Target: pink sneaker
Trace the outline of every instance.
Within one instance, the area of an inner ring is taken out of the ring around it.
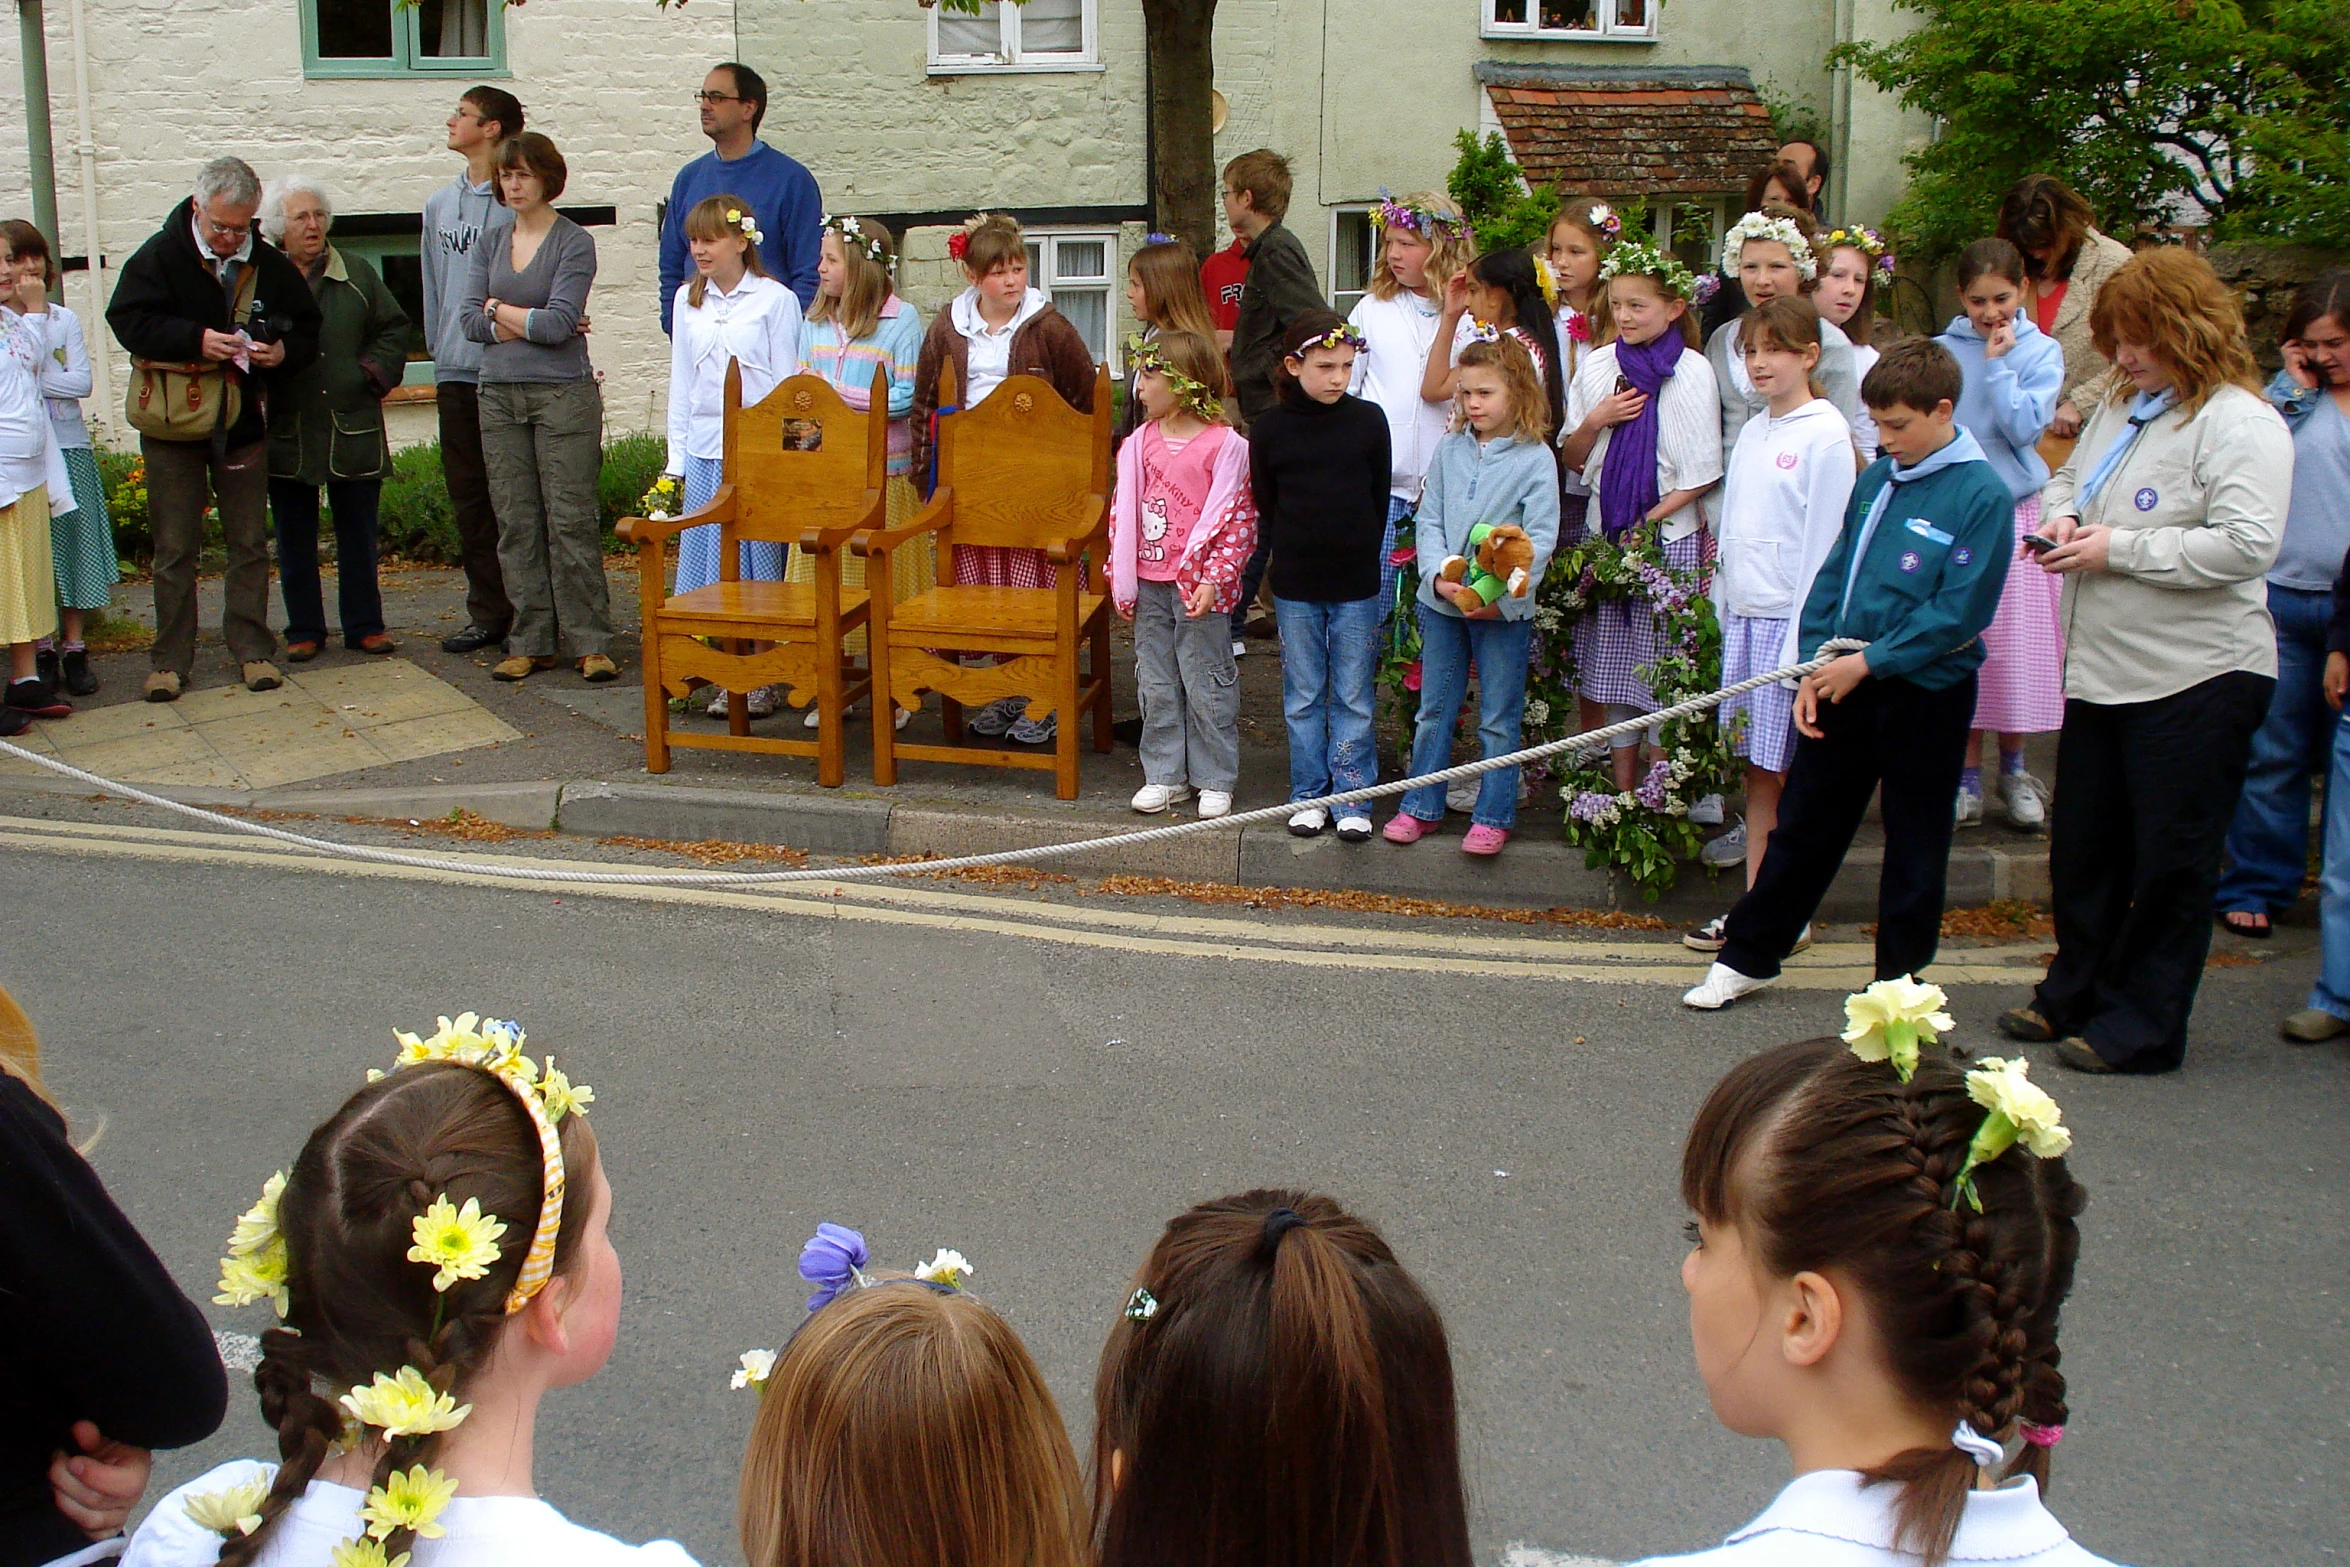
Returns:
[[[1385,825],[1382,835],[1387,841],[1398,844],[1410,844],[1419,840],[1428,830],[1429,824],[1406,812],[1397,812]]]
[[[1482,856],[1499,855],[1511,835],[1508,830],[1481,824],[1472,826],[1464,836],[1460,846],[1463,853]]]

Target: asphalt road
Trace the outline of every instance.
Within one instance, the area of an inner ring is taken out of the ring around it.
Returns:
[[[1716,1427],[1687,1353],[1674,1170],[1686,1121],[1720,1070],[1741,1052],[1831,1027],[1834,990],[1778,990],[1711,1017],[1684,1013],[1666,969],[1481,964],[1479,944],[1544,934],[1456,921],[1422,947],[1393,944],[1401,923],[1221,911],[1230,958],[1118,926],[1106,906],[1039,923],[1034,895],[973,891],[951,911],[839,919],[810,904],[646,898],[362,877],[210,853],[202,841],[123,836],[120,824],[185,827],[107,806],[84,839],[0,834],[0,976],[43,1029],[48,1076],[84,1131],[104,1120],[93,1161],[194,1297],[208,1299],[223,1237],[260,1183],[393,1047],[389,1031],[470,1007],[526,1021],[534,1042],[592,1084],[628,1283],[622,1342],[604,1375],[550,1403],[539,1432],[541,1492],[575,1517],[632,1539],[671,1535],[710,1563],[734,1562],[734,1482],[753,1407],[725,1384],[739,1350],[778,1344],[801,1309],[796,1249],[820,1218],[857,1225],[891,1265],[952,1244],[975,1262],[975,1286],[1021,1330],[1079,1433],[1096,1351],[1158,1226],[1193,1200],[1271,1182],[1326,1189],[1381,1225],[1445,1311],[1454,1337],[1480,1559],[1495,1563],[1512,1543],[1618,1559],[1709,1544],[1756,1511],[1785,1478],[1781,1453]],[[2343,1260],[2350,1255],[2350,1048],[2277,1043],[2273,1019],[2298,1006],[2311,966],[2305,955],[2209,975],[2188,1072],[2170,1079],[2082,1079],[2041,1063],[2065,1104],[2092,1201],[2064,1349],[2075,1409],[2052,1502],[2087,1546],[2141,1564],[2333,1561],[2350,1541],[2350,1360]],[[217,1437],[158,1460],[158,1490],[229,1456],[269,1452],[249,1395]],[[1963,1037],[1979,1043],[2015,989],[1970,984],[1954,995]],[[1624,940],[1557,933],[1562,961]],[[207,1307],[219,1328],[258,1332],[263,1314]],[[491,851],[578,854],[576,843]]]

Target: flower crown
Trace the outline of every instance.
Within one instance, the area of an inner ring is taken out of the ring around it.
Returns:
[[[1482,343],[1499,343],[1504,335],[1503,330],[1495,324],[1472,318],[1461,334],[1463,346]]]
[[[1840,247],[1851,247],[1859,250],[1871,260],[1877,273],[1888,279],[1893,273],[1896,259],[1883,235],[1858,224],[1831,230],[1821,238],[1823,246],[1831,251]]]
[[[1146,233],[1144,241],[1145,246],[1152,246],[1177,243],[1177,236],[1168,233],[1153,230]]]
[[[565,1115],[583,1115],[596,1096],[590,1086],[572,1083],[547,1056],[543,1068],[521,1052],[527,1035],[517,1022],[486,1022],[470,1011],[453,1020],[443,1015],[430,1039],[394,1031],[401,1050],[392,1070],[443,1061],[484,1071],[511,1091],[535,1127],[542,1160],[542,1199],[538,1224],[503,1309],[509,1315],[524,1308],[550,1278],[566,1183],[557,1125]],[[411,1223],[407,1260],[430,1267],[435,1295],[434,1334],[440,1329],[447,1291],[459,1281],[482,1279],[499,1260],[508,1226],[471,1196],[459,1207],[442,1191]],[[446,1371],[429,1376],[410,1363],[343,1394],[347,1443],[355,1444],[365,1426],[378,1428],[387,1439],[443,1433],[463,1423],[472,1407],[455,1403]],[[267,1298],[282,1321],[290,1309],[289,1256],[278,1213],[287,1176],[282,1170],[269,1177],[255,1206],[239,1217],[230,1238],[214,1303],[239,1307]],[[444,1532],[434,1523],[458,1488],[443,1472],[420,1463],[371,1490],[359,1514],[366,1528],[334,1553],[338,1567],[399,1567],[407,1556],[386,1560],[383,1541],[400,1529],[428,1539]],[[186,1514],[201,1527],[234,1539],[259,1529],[275,1470],[244,1484],[187,1498]],[[370,1069],[370,1083],[388,1074]]]
[[[1188,408],[1200,417],[1213,422],[1222,416],[1221,399],[1204,384],[1186,375],[1172,365],[1158,344],[1139,335],[1130,335],[1126,344],[1129,357],[1137,368],[1149,370],[1165,378],[1175,390],[1179,405]]]
[[[797,1266],[802,1277],[818,1287],[805,1304],[810,1316],[851,1288],[865,1288],[900,1281],[868,1275],[869,1250],[861,1232],[824,1221],[803,1248]],[[911,1280],[941,1292],[960,1293],[975,1270],[960,1251],[940,1246],[929,1262],[916,1266]],[[734,1389],[764,1389],[780,1351],[754,1348],[741,1354],[729,1385]]]
[[[1365,351],[1368,342],[1361,331],[1348,322],[1284,352],[1286,357],[1302,358],[1309,353],[1323,349],[1350,348],[1359,353]]]
[[[745,209],[730,207],[726,213],[726,222],[735,228],[754,245],[762,244],[764,237],[757,224],[756,217]]]
[[[1628,240],[1616,245],[1601,264],[1599,275],[1601,282],[1620,276],[1644,276],[1650,278],[1675,295],[1685,300],[1701,300],[1698,282],[1687,267],[1675,257],[1644,241]]]
[[[1402,228],[1432,242],[1440,238],[1455,238],[1466,241],[1472,238],[1472,229],[1465,217],[1447,215],[1394,197],[1385,186],[1379,188],[1380,201],[1369,214],[1372,225],[1383,231],[1391,227]]]
[[[871,261],[883,267],[886,272],[894,276],[896,269],[896,258],[882,241],[867,237],[862,230],[862,221],[854,216],[825,214],[820,221],[820,232],[830,232],[837,235],[844,247],[859,250]]]
[[[1983,1211],[1972,1177],[1975,1170],[1998,1159],[2019,1141],[2035,1157],[2054,1158],[2069,1152],[2073,1139],[2052,1096],[2028,1080],[2028,1062],[1985,1057],[1964,1075],[1968,1095],[1987,1112],[1954,1179],[1953,1208],[1962,1200]],[[1867,1062],[1888,1062],[1902,1082],[1909,1082],[1917,1067],[1921,1045],[1931,1044],[1956,1026],[1942,988],[1906,976],[1876,982],[1845,1001],[1847,1025],[1841,1036],[1856,1057]]]
[[[1746,214],[1728,230],[1723,241],[1721,267],[1725,273],[1736,273],[1743,247],[1748,241],[1760,240],[1778,242],[1787,248],[1800,275],[1807,282],[1815,281],[1818,273],[1818,259],[1812,243],[1792,218],[1774,217],[1755,210]]]

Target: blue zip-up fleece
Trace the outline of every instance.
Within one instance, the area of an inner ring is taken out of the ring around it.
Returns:
[[[1417,602],[1457,618],[1462,613],[1434,590],[1435,575],[1447,557],[1467,554],[1467,538],[1476,524],[1515,524],[1526,532],[1535,549],[1530,581],[1539,585],[1557,545],[1559,525],[1559,475],[1556,461],[1548,444],[1507,435],[1483,443],[1466,430],[1449,433],[1437,444],[1416,516],[1414,537],[1421,583]],[[1538,592],[1531,585],[1523,598],[1504,597],[1498,601],[1501,619],[1524,620],[1533,615]]]
[[[1987,359],[1984,341],[1967,315],[1959,314],[1936,340],[1957,358],[1963,373],[1963,391],[1955,411],[1956,422],[1973,436],[2016,503],[2040,492],[2052,474],[2035,449],[2056,408],[2064,376],[2063,351],[2055,339],[2041,332],[2022,311],[2014,319],[2015,344],[1999,359]]]
[[[1891,457],[1879,458],[1857,479],[1841,534],[1818,571],[1803,611],[1799,646],[1807,659],[1833,636],[1861,637],[1872,676],[1905,679],[1926,690],[1947,689],[1977,669],[1985,657],[1980,635],[1994,618],[2014,547],[2011,497],[1971,434],[1961,428],[1952,441],[1912,468],[1902,469]]]

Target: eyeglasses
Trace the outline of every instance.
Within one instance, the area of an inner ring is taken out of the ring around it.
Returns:
[[[251,234],[253,227],[251,222],[235,225],[218,223],[208,217],[200,217],[201,224],[206,232],[228,239],[242,240]]]
[[[477,113],[466,106],[461,105],[454,112],[451,118],[469,120],[477,124],[485,124],[489,122],[488,118]]]
[[[701,90],[692,95],[698,104],[713,106],[720,103],[745,101],[738,95],[722,93],[709,90]]]

